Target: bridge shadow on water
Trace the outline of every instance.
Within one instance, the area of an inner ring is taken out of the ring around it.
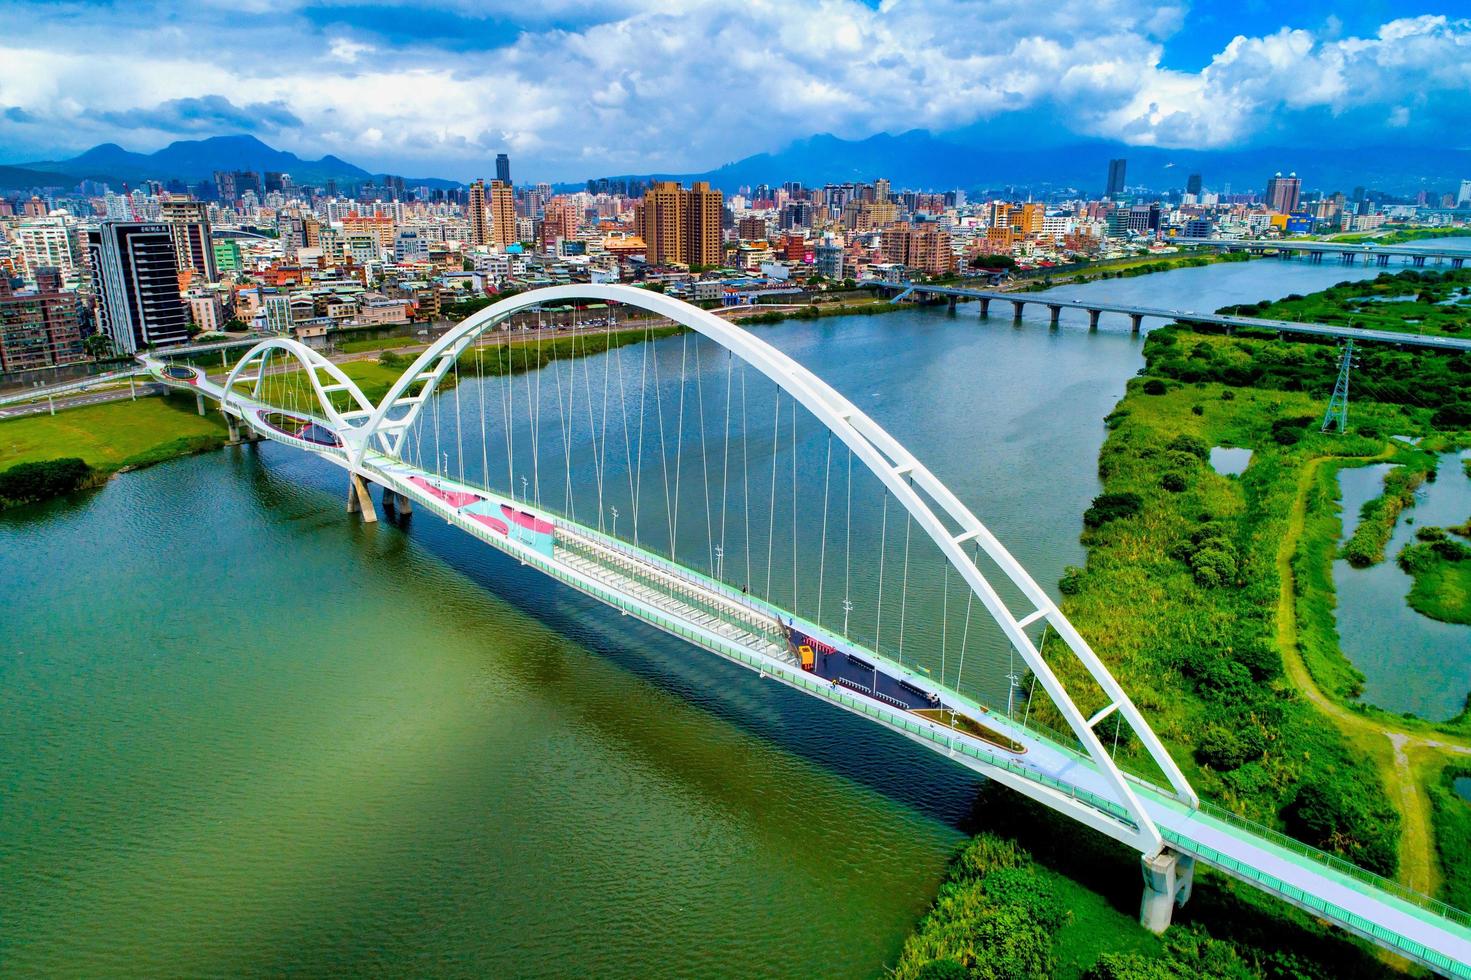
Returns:
[[[976,829],[975,806],[984,778],[886,729],[813,699],[641,622],[563,585],[424,511],[403,516],[380,506],[378,525],[366,525],[342,510],[346,479],[337,467],[266,443],[236,458],[240,474],[263,510],[316,525],[338,523],[350,530],[369,561],[398,567],[421,559],[420,548],[487,594],[543,625],[567,644],[558,649],[534,640],[520,656],[499,660],[495,666],[556,700],[559,709],[570,710],[584,727],[603,728],[622,742],[643,737],[635,709],[613,706],[582,689],[574,648],[587,651],[645,685],[802,761],[878,794],[921,817],[969,835]],[[723,776],[715,766],[713,772],[678,771],[680,780],[719,784]],[[643,754],[654,761],[670,756],[667,746]],[[685,753],[688,760],[708,763],[710,759]],[[720,796],[717,784],[705,787]]]

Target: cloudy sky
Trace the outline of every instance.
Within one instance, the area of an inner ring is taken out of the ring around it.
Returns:
[[[465,178],[486,172],[489,155],[509,151],[518,177],[565,179],[624,172],[703,170],[819,131],[853,138],[920,127],[978,142],[1019,138],[1060,144],[1090,137],[1169,147],[1471,143],[1471,0],[1301,0],[1287,5],[1259,0],[814,0],[519,0],[191,0],[187,3],[0,0],[0,162],[69,155],[103,141],[149,152],[177,139],[245,132],[309,158],[331,152],[374,170]]]

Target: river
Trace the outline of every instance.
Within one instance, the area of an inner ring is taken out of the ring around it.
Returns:
[[[607,611],[426,516],[367,527],[344,514],[341,471],[270,443],[180,460],[119,477],[97,492],[0,516],[0,561],[8,591],[0,666],[0,960],[13,975],[396,974],[662,976],[873,976],[894,959],[964,834],[978,783],[965,769]],[[1097,490],[1096,461],[1107,415],[1140,365],[1139,339],[1108,317],[1097,334],[1066,313],[1061,330],[1047,329],[1045,308],[1019,328],[961,307],[771,325],[760,335],[814,369],[898,436],[965,500],[1046,586],[1080,558],[1079,516]],[[1207,309],[1314,289],[1378,271],[1260,260],[1064,288],[1059,293]]]

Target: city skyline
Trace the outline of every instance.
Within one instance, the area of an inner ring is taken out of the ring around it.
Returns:
[[[111,141],[145,153],[177,140],[247,132],[306,156],[342,154],[378,171],[468,179],[491,176],[496,153],[510,153],[521,172],[550,180],[578,180],[602,174],[699,171],[825,130],[847,140],[923,127],[965,146],[1012,135],[1040,145],[1108,139],[1134,146],[1205,149],[1283,144],[1425,143],[1463,128],[1471,111],[1460,96],[1471,83],[1461,51],[1471,39],[1471,20],[1451,16],[1455,5],[1428,3],[1406,12],[1373,2],[1336,14],[1319,2],[1271,13],[1226,3],[1064,4],[1045,18],[992,3],[797,4],[771,8],[715,2],[688,9],[629,3],[601,9],[558,3],[534,12],[442,2],[413,10],[394,4],[343,6],[264,0],[225,10],[211,3],[180,10],[164,5],[37,5],[25,1],[0,3],[7,34],[0,59],[0,158],[8,164],[72,154]],[[145,61],[131,55],[144,36],[167,55]]]

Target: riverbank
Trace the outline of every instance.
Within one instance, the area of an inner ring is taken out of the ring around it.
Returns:
[[[90,472],[65,491],[95,487],[120,472],[144,467],[169,459],[217,449],[227,443],[227,429],[216,412],[198,416],[193,399],[186,395],[158,396],[71,408],[57,413],[29,416],[0,422],[0,472],[11,472],[16,466],[79,458]]]
[[[1100,280],[1130,278],[1184,268],[1200,268],[1215,264],[1246,262],[1258,257],[1245,252],[1187,252],[1163,257],[1145,256],[1091,263],[1086,267],[1057,274],[1036,270],[1018,281],[1026,283],[1018,291],[1035,292],[1059,286]]]
[[[1172,325],[1147,335],[1144,369],[1107,420],[1110,431],[1098,458],[1103,491],[1084,520],[1085,566],[1069,569],[1061,581],[1062,606],[1144,713],[1201,795],[1365,867],[1453,901],[1470,894],[1471,821],[1438,794],[1433,812],[1426,790],[1467,747],[1453,736],[1465,720],[1440,727],[1448,736],[1429,739],[1421,725],[1352,703],[1362,679],[1337,646],[1331,568],[1338,551],[1337,474],[1340,468],[1384,461],[1434,466],[1433,452],[1455,442],[1442,428],[1465,389],[1471,358],[1363,348],[1355,377],[1357,396],[1348,434],[1321,434],[1318,423],[1337,374],[1339,353],[1329,346],[1203,333]],[[923,963],[955,956],[937,937],[953,936],[986,893],[985,876],[952,875],[900,964],[900,976],[927,976]],[[1214,971],[1192,964],[1186,973],[1263,975],[1267,950],[1293,950],[1309,936],[1287,909],[1241,896],[1262,920],[1282,919],[1280,926],[1237,940]],[[1415,467],[1409,466],[1374,507],[1361,551],[1382,553],[1395,510],[1413,491]],[[1288,309],[1308,305],[1343,316],[1356,297],[1375,293],[1345,286],[1282,302]],[[1207,461],[1214,446],[1250,449],[1250,463],[1238,476],[1217,472]],[[1327,966],[1315,939],[1315,952],[1293,957],[1304,976],[1363,975]],[[1157,780],[1133,738],[1120,732],[1119,763]],[[975,948],[982,975],[1005,975],[1006,946]],[[1088,689],[1071,657],[1052,662],[1072,691]],[[1192,905],[1232,888],[1208,874],[1195,890]],[[1414,285],[1436,291],[1459,289],[1460,282],[1423,281]],[[1207,920],[1215,930],[1238,913],[1215,910]],[[1085,715],[1105,706],[1101,696],[1078,703]],[[1089,976],[1126,976],[1101,962]],[[1389,435],[1428,437],[1416,448]],[[1279,316],[1279,304],[1263,303],[1259,315]],[[972,886],[981,898],[960,897]]]

